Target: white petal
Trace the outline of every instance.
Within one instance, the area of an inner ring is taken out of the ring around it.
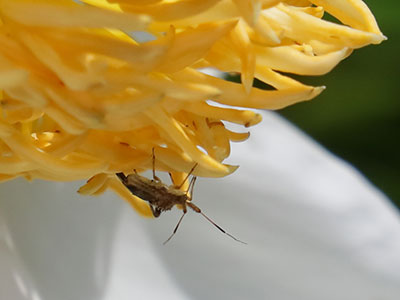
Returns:
[[[174,295],[174,299],[186,299],[180,287],[174,283],[159,256],[154,250],[142,225],[143,220],[125,203],[114,194],[108,193],[102,197],[83,197],[76,193],[81,183],[60,183],[37,181],[30,183],[23,180],[17,180],[0,185],[0,299],[25,300],[64,300],[79,299],[90,300],[160,299],[166,294]],[[124,212],[124,218],[120,218],[121,212]]]
[[[0,299],[25,300],[31,299],[34,300],[37,293],[31,284],[32,280],[29,276],[18,254],[15,250],[15,246],[4,221],[4,216],[3,217],[0,211],[0,288]]]
[[[159,244],[169,233],[166,227],[172,229],[176,220],[155,222],[149,225],[149,231],[161,256],[177,281],[193,299],[294,299],[315,300],[397,299],[400,294],[400,226],[399,217],[387,199],[350,166],[329,154],[294,128],[273,114],[266,114],[264,122],[253,129],[249,140],[233,147],[232,163],[241,162],[241,167],[230,177],[218,180],[198,180],[193,201],[227,231],[248,242],[248,246],[239,244],[223,235],[199,216],[192,214],[187,216],[174,240],[164,247]]]
[[[26,299],[37,300],[43,300],[98,299],[102,294],[108,278],[109,260],[116,225],[120,212],[120,202],[115,199],[82,197],[76,193],[80,183],[71,184],[37,181],[31,183],[21,180],[4,183],[0,187],[0,219],[3,224],[3,236],[7,236],[9,241],[9,257],[14,257],[14,262],[9,269],[18,277],[23,284],[31,289]],[[0,292],[11,293],[13,288],[5,282],[0,281]],[[1,299],[15,299],[9,296]],[[0,260],[8,258],[1,255]]]

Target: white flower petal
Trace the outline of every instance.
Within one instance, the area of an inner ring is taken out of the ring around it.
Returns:
[[[30,183],[22,179],[2,184],[0,188],[0,219],[3,224],[3,235],[8,236],[9,244],[13,244],[12,248],[8,247],[10,255],[15,260],[20,257],[19,261],[14,270],[9,269],[19,277],[21,282],[32,290],[26,299],[37,300],[43,300],[98,299],[103,292],[108,276],[110,252],[121,203],[114,199],[89,197],[85,198],[76,193],[80,183],[71,184],[37,181]],[[0,291],[6,293],[7,297],[0,299],[15,300],[12,296],[12,286],[0,280]],[[1,256],[0,261],[5,257]]]
[[[112,300],[116,299],[121,300],[144,299],[163,299],[173,295],[172,299],[176,300],[187,299],[180,285],[175,282],[173,277],[171,277],[170,270],[165,267],[162,259],[157,252],[143,227],[137,215],[132,214],[132,210],[128,208],[122,216],[118,233],[115,238],[114,250],[111,259],[110,280],[105,293],[104,300]],[[151,219],[145,221],[155,221]]]
[[[227,231],[248,242],[247,246],[236,243],[220,233],[199,216],[192,214],[186,217],[178,233],[167,247],[162,247],[160,242],[168,236],[168,225],[172,231],[175,220],[165,225],[151,223],[149,233],[154,237],[155,245],[171,272],[187,293],[195,299],[325,299],[355,300],[360,299],[397,299],[400,292],[400,224],[398,215],[385,197],[373,187],[352,167],[333,157],[297,130],[273,114],[266,114],[264,122],[253,129],[251,139],[233,148],[232,162],[243,163],[237,172],[225,179],[215,180],[198,180],[193,202]]]
[[[15,246],[4,221],[4,218],[0,211],[0,288],[0,299],[24,300],[33,299],[37,294],[31,284],[32,281],[27,273],[22,261],[15,250]]]

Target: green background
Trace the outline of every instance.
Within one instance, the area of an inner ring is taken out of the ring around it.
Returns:
[[[400,207],[400,156],[399,152],[400,112],[400,15],[400,4],[399,0],[371,1],[365,1],[375,16],[382,32],[387,36],[388,40],[379,45],[372,45],[354,51],[350,57],[343,61],[331,72],[323,76],[310,78],[300,77],[300,81],[314,85],[326,85],[327,89],[319,96],[311,101],[297,104],[280,111],[282,115],[306,132],[332,152],[351,163]]]

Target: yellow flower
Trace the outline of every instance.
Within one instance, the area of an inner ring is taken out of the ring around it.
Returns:
[[[142,215],[151,215],[147,204],[131,195],[113,175],[118,172],[132,173],[135,168],[138,172],[152,168],[151,151],[155,149],[157,170],[170,171],[175,179],[183,178],[196,162],[195,176],[223,177],[237,168],[221,162],[230,154],[230,141],[244,141],[250,134],[233,132],[225,128],[224,122],[233,122],[248,127],[261,122],[261,115],[249,110],[240,110],[235,107],[277,109],[316,97],[325,88],[305,85],[291,78],[288,74],[319,75],[327,73],[355,49],[372,43],[377,44],[385,39],[366,5],[361,0],[289,0],[285,1],[265,0],[108,0],[89,0],[78,3],[71,0],[0,0],[0,87],[1,91],[0,140],[0,180],[8,180],[20,176],[30,179],[39,178],[64,181],[91,178],[79,191],[83,194],[99,194],[111,187],[134,206]],[[241,74],[241,85],[203,73],[201,68],[214,68],[224,72],[237,72]],[[267,90],[252,88],[255,77],[271,87]],[[325,10],[344,24],[334,23],[323,19]],[[144,42],[133,38],[146,31],[151,40]]]

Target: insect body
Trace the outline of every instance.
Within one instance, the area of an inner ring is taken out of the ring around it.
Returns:
[[[201,209],[191,202],[192,198],[193,188],[197,177],[192,177],[189,184],[187,191],[183,191],[180,189],[197,166],[197,163],[188,174],[184,181],[179,186],[173,185],[169,186],[163,183],[155,174],[154,164],[155,160],[153,149],[153,181],[147,178],[136,173],[136,172],[127,176],[122,173],[118,173],[116,174],[121,181],[130,191],[134,195],[148,202],[154,217],[159,217],[162,212],[170,210],[176,205],[182,206],[183,213],[176,226],[172,234],[163,244],[167,243],[173,236],[176,232],[183,218],[187,212],[187,207],[190,207],[195,212],[200,214],[215,226],[222,232],[239,242],[244,243],[228,233],[202,212]]]
[[[159,180],[151,180],[136,173],[126,176],[122,173],[118,173],[117,175],[122,182],[130,191],[134,195],[148,202],[152,211],[154,217],[159,217],[162,212],[170,210],[176,205],[182,205],[185,214],[187,205],[196,211],[199,210],[193,203],[190,203],[191,199],[188,194],[177,187],[173,185],[172,186],[168,186]],[[190,182],[193,187],[195,179]]]

